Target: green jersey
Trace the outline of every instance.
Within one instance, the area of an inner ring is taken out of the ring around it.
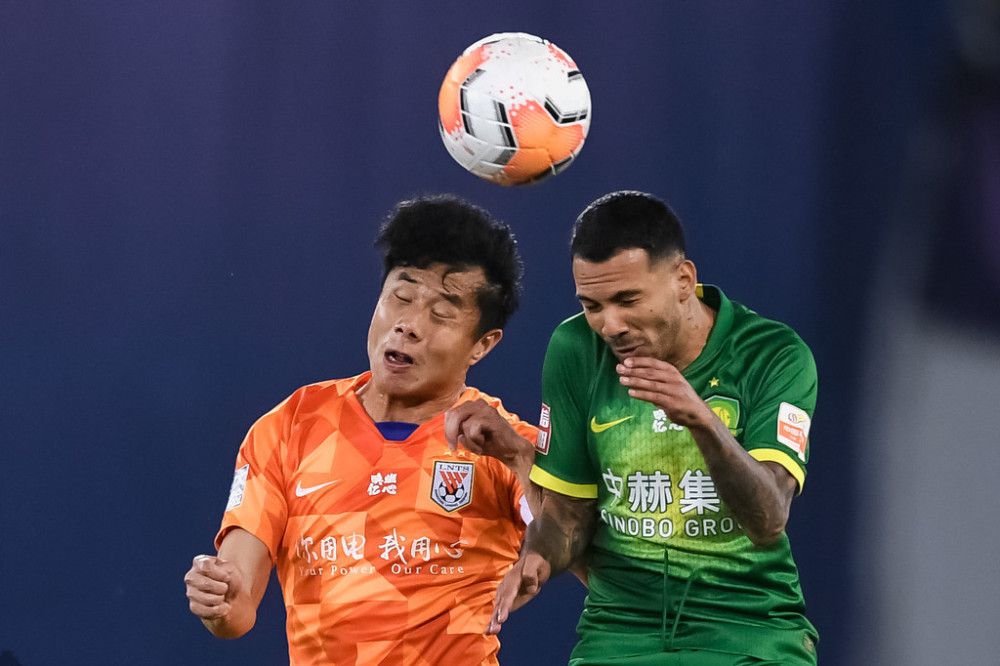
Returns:
[[[614,369],[619,360],[580,314],[563,322],[553,333],[544,362],[542,426],[532,479],[540,486],[578,498],[596,498],[600,516],[590,555],[589,592],[579,631],[585,643],[588,627],[669,626],[672,645],[716,648],[768,658],[781,657],[766,646],[769,627],[810,650],[817,634],[804,615],[804,602],[786,534],[770,547],[756,548],[717,492],[701,452],[687,428],[672,423],[662,408],[630,397]],[[753,459],[781,464],[803,486],[809,454],[808,431],[816,400],[816,370],[810,350],[789,327],[767,319],[726,297],[718,288],[699,286],[699,298],[718,313],[704,349],[682,374]]]

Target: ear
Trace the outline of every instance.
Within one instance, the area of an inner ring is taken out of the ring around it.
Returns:
[[[678,290],[678,295],[681,302],[685,302],[695,293],[697,285],[697,273],[695,265],[690,259],[683,258],[675,269],[675,279]]]
[[[492,351],[493,348],[499,343],[503,336],[502,330],[498,329],[491,329],[485,333],[474,343],[469,360],[469,367],[473,366]]]

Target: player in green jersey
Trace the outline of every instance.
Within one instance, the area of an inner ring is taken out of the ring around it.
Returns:
[[[551,339],[544,363],[542,429],[531,479],[544,490],[540,508],[529,528],[521,558],[500,588],[490,631],[496,632],[510,611],[531,598],[546,580],[582,557],[587,564],[588,593],[570,666],[606,664],[815,664],[817,633],[804,614],[804,603],[785,528],[793,496],[803,488],[808,458],[808,431],[816,400],[816,371],[811,352],[794,331],[729,300],[717,287],[698,284],[695,266],[686,256],[681,224],[666,204],[643,192],[615,192],[595,201],[577,218],[572,243],[573,277],[584,312],[561,323]]]

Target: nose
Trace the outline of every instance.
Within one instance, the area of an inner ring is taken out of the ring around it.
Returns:
[[[406,338],[413,340],[419,340],[419,335],[417,329],[409,320],[400,320],[394,325],[393,330],[396,333]]]
[[[628,327],[618,311],[613,308],[606,308],[602,318],[601,327],[601,335],[606,339],[610,340],[618,338],[624,335],[628,332]]]

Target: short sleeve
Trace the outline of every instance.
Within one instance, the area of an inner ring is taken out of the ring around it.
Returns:
[[[597,497],[598,479],[589,454],[586,425],[592,379],[587,371],[595,364],[588,357],[586,341],[577,331],[581,323],[579,319],[574,318],[560,325],[552,335],[545,357],[542,376],[542,404],[535,461],[530,478],[540,486],[572,497],[592,499]]]
[[[794,341],[782,347],[767,365],[756,382],[751,395],[743,442],[744,447],[755,460],[778,463],[786,468],[798,482],[800,493],[804,484],[809,454],[809,432],[817,397],[817,372],[812,354],[807,346],[796,336]]]
[[[241,528],[251,533],[267,546],[273,562],[276,558],[279,545],[283,537],[287,518],[282,450],[289,428],[290,418],[298,401],[297,392],[256,421],[247,434],[238,451],[234,476],[227,505],[220,529],[215,538],[215,545],[218,549],[226,535],[233,528]]]

